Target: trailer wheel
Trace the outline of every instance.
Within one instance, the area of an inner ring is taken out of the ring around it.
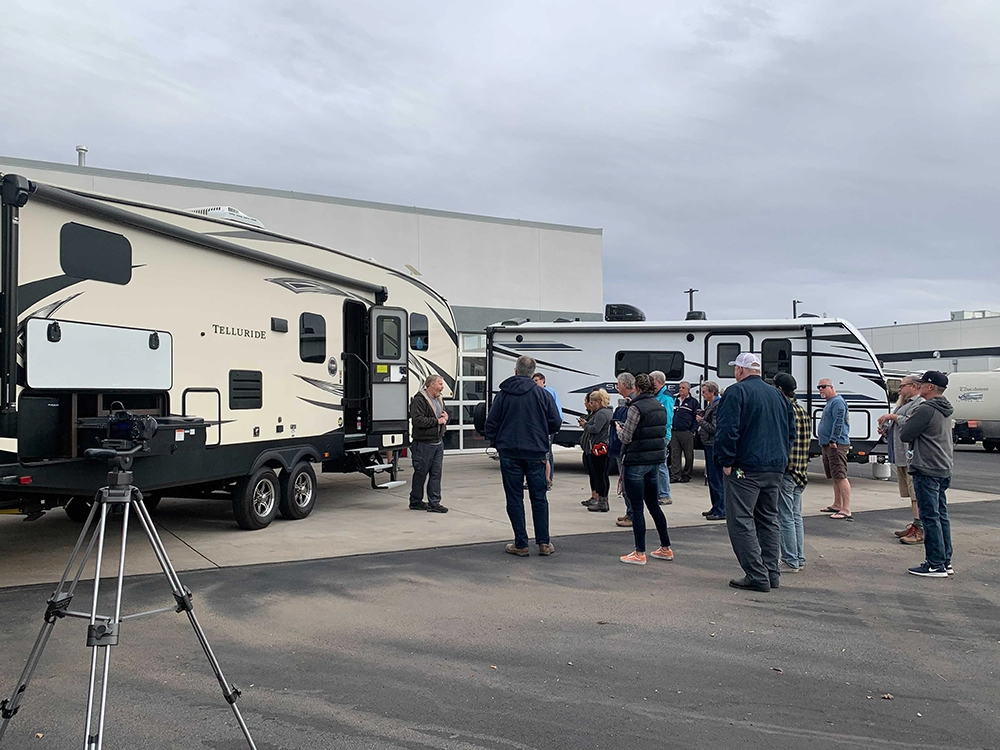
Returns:
[[[158,506],[162,498],[161,494],[143,494],[143,502],[148,512],[152,513]]]
[[[296,465],[289,471],[282,472],[280,483],[281,491],[279,505],[279,512],[285,519],[298,520],[307,517],[314,508],[316,497],[316,476],[312,465],[307,461],[302,461]]]
[[[278,478],[272,469],[264,467],[254,473],[239,480],[233,492],[233,511],[237,522],[240,527],[247,530],[259,530],[268,526],[277,514],[280,488]]]
[[[93,504],[93,499],[81,497],[72,497],[64,506],[64,510],[69,518],[73,521],[78,523],[82,523],[86,522]]]

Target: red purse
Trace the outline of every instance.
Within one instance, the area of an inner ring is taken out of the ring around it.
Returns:
[[[596,457],[607,455],[608,451],[608,447],[607,443],[602,442],[594,445],[592,449],[592,455]]]

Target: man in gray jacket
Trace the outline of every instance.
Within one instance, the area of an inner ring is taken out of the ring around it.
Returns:
[[[911,500],[911,508],[913,521],[902,530],[894,532],[902,544],[923,544],[923,525],[920,519],[912,477],[909,473],[907,450],[900,437],[900,428],[886,414],[878,418],[878,429],[886,435],[889,461],[896,469],[900,496]],[[924,399],[919,396],[918,375],[907,375],[901,379],[899,390],[899,399],[893,413],[900,417],[907,417]]]
[[[920,519],[923,523],[926,560],[921,565],[910,568],[908,572],[916,576],[945,578],[952,573],[952,546],[946,496],[953,468],[953,446],[951,424],[952,406],[943,394],[948,385],[948,377],[940,371],[927,371],[917,380],[920,396],[926,400],[917,406],[908,416],[900,417],[897,413],[887,416],[899,426],[901,440],[908,445],[909,472],[912,477]]]

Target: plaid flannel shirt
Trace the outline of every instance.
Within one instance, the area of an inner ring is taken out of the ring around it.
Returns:
[[[795,399],[791,399],[791,404],[795,415],[796,433],[789,457],[789,461],[786,473],[790,475],[798,487],[805,487],[808,481],[807,470],[809,458],[809,450],[811,439],[811,429],[808,416],[804,410]]]

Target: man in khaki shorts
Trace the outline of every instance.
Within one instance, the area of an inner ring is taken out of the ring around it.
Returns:
[[[818,440],[821,447],[823,464],[826,476],[833,480],[834,500],[831,506],[825,508],[820,512],[829,512],[831,519],[852,521],[853,517],[850,508],[850,497],[851,489],[847,474],[847,455],[850,447],[848,410],[845,399],[837,394],[830,379],[824,378],[819,381],[817,388],[827,402],[817,430]]]
[[[879,430],[886,435],[890,463],[896,467],[900,496],[911,500],[913,520],[904,530],[893,532],[902,544],[923,544],[923,526],[919,517],[912,477],[908,472],[907,445],[903,443],[899,435],[900,430],[895,420],[890,419],[889,415],[881,415],[878,420]],[[893,412],[898,417],[904,417],[925,400],[919,396],[919,384],[915,375],[909,375],[902,378],[896,407]]]

